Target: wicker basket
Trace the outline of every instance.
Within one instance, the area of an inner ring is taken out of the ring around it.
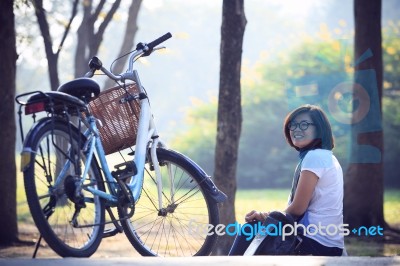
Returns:
[[[135,145],[140,111],[139,100],[132,100],[127,102],[121,103],[121,99],[126,97],[130,94],[136,96],[139,92],[136,84],[130,84],[126,86],[126,90],[120,86],[114,87],[101,92],[98,97],[93,100],[89,103],[89,108],[94,117],[95,117],[101,121],[101,125],[98,124],[101,141],[106,155],[110,154]]]

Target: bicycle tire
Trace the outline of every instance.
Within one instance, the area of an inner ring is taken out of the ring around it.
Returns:
[[[74,126],[65,121],[47,119],[31,131],[25,143],[32,149],[31,156],[31,164],[24,172],[24,181],[27,200],[32,217],[40,233],[49,246],[61,257],[90,257],[97,249],[103,236],[105,215],[105,208],[103,200],[84,190],[82,192],[85,207],[81,208],[76,220],[78,225],[88,227],[74,227],[71,223],[77,204],[67,193],[75,188],[71,183],[71,177],[75,167],[71,163],[64,176],[59,176],[60,171],[70,160],[60,153],[60,149],[72,158],[73,154],[77,154],[79,136],[81,145],[84,145],[85,138]],[[91,186],[105,191],[104,186],[97,162],[93,157],[88,174],[88,178],[84,181],[84,185]],[[84,169],[84,161],[82,160],[80,169]],[[58,186],[54,183],[62,177]],[[101,224],[94,226],[90,224]]]
[[[165,257],[182,256],[202,256],[210,254],[217,239],[216,233],[208,234],[208,230],[207,225],[213,225],[213,229],[219,222],[219,216],[217,203],[211,199],[211,197],[204,192],[202,181],[204,177],[199,174],[195,167],[184,157],[173,151],[157,148],[157,154],[163,178],[163,206],[164,211],[171,207],[172,211],[162,214],[158,207],[156,184],[154,172],[151,168],[147,162],[146,167],[141,195],[135,206],[135,213],[130,220],[124,220],[121,222],[125,233],[130,242],[139,253],[144,256],[161,256]],[[167,164],[171,166],[171,171],[174,175],[175,193],[170,192],[171,186],[167,184],[166,174],[168,170]],[[172,205],[171,194],[174,198],[176,206]],[[119,209],[120,216],[122,215]]]

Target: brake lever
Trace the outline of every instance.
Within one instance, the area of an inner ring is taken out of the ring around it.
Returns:
[[[145,57],[149,56],[154,52],[158,50],[164,49],[167,47],[163,46],[159,46],[161,47],[155,47],[152,49],[147,51],[140,56],[141,57]]]
[[[164,46],[161,46],[153,48],[153,51],[164,49],[167,47]]]

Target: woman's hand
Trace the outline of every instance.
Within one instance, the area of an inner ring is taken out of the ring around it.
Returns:
[[[269,212],[263,212],[252,210],[252,211],[247,214],[246,213],[245,220],[247,222],[259,221],[264,222],[266,218],[269,214]]]

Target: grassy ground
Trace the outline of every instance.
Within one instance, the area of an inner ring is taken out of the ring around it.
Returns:
[[[288,189],[264,189],[262,190],[238,190],[236,198],[236,218],[239,223],[243,223],[245,214],[253,209],[258,210],[282,210],[285,208],[289,191]],[[357,238],[351,237],[345,239],[346,243],[346,248],[350,256],[391,256],[400,254],[400,244],[394,244],[386,243],[369,238]],[[19,227],[21,233],[25,235],[25,240],[26,238],[36,241],[38,233],[32,221],[26,201],[23,185],[22,176],[18,176],[17,200],[18,204],[17,206]],[[133,256],[137,255],[123,234],[118,235],[104,240],[95,256]],[[400,190],[386,190],[384,197],[384,210],[385,220],[390,224],[400,229]],[[33,248],[31,247],[26,251],[15,250],[15,257],[25,256],[32,253]],[[10,256],[9,251],[0,252],[0,257],[5,256]],[[51,251],[46,251],[46,245],[41,249],[44,254],[51,254]],[[123,249],[119,246],[124,245]]]

